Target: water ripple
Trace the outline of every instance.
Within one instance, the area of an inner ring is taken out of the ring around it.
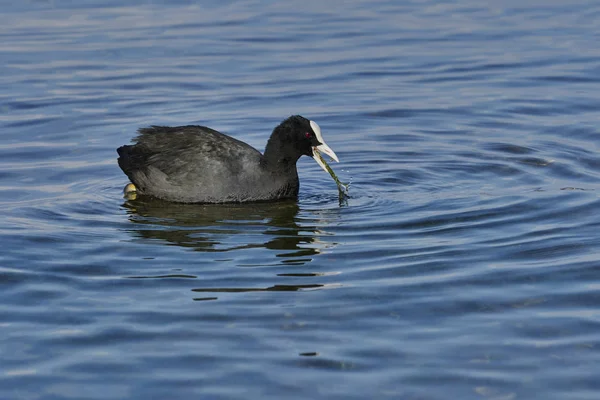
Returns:
[[[126,5],[102,0],[72,4],[51,2],[7,5],[0,16],[0,51],[5,69],[0,78],[0,204],[2,250],[0,254],[1,316],[0,398],[329,398],[478,398],[499,399],[542,398],[597,399],[598,291],[597,265],[599,221],[598,95],[597,6],[590,2],[555,4],[408,3],[355,1],[338,8],[310,1],[291,12],[289,4],[258,1]],[[306,157],[298,163],[301,185],[299,201],[248,205],[183,205],[147,199],[125,200],[120,192],[127,180],[117,166],[115,148],[128,142],[138,128],[151,124],[202,124],[217,128],[262,149],[272,128],[286,116],[299,113],[317,121],[342,162],[331,165],[343,182],[350,182],[349,198],[340,203],[335,183]]]

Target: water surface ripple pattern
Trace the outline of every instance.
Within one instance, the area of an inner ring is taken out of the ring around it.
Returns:
[[[600,49],[598,42],[600,7],[597,2],[483,2],[304,1],[301,6],[262,0],[158,3],[141,1],[90,0],[79,2],[16,2],[4,5],[0,20],[0,221],[0,399],[379,399],[600,399],[600,280],[598,276],[600,252]],[[340,204],[334,182],[306,157],[298,163],[301,184],[299,201],[223,206],[173,204],[147,199],[126,202],[120,195],[126,179],[117,166],[115,148],[128,142],[139,126],[201,124],[226,132],[262,150],[273,126],[293,113],[316,120],[342,163],[333,165],[341,180],[350,183],[350,199]]]

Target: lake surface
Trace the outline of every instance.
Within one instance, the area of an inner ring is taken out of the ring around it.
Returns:
[[[158,2],[98,0],[77,2],[39,1],[3,3],[0,23],[0,399],[16,399],[599,399],[600,387],[600,3],[545,1],[318,1],[288,2],[254,1]],[[318,121],[324,137],[342,161],[332,165],[342,181],[351,182],[348,200],[340,203],[334,181],[306,156],[298,162],[301,185],[299,201],[246,205],[181,205],[148,200],[126,201],[120,192],[128,180],[117,166],[115,148],[127,143],[142,126],[200,124],[226,132],[262,150],[273,127],[293,113]]]

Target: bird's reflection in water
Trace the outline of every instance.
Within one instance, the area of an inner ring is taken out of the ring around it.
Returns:
[[[260,248],[274,250],[279,264],[303,264],[309,261],[329,244],[321,242],[318,237],[323,234],[311,221],[317,224],[322,216],[311,218],[299,217],[299,207],[295,201],[243,204],[186,204],[172,203],[146,197],[141,197],[123,204],[128,211],[130,221],[135,223],[131,231],[137,238],[156,240],[168,245],[175,245],[203,252],[231,252],[237,250]]]
[[[279,284],[274,286],[253,288],[244,287],[234,288],[202,288],[192,289],[193,292],[200,293],[234,293],[257,292],[290,292],[310,290],[314,290],[339,287],[342,285],[336,284],[303,284],[291,285]],[[201,297],[193,299],[196,301],[211,300],[217,300],[218,297]],[[324,273],[319,275],[325,275]],[[318,274],[312,276],[317,276]]]
[[[219,254],[213,261],[232,260],[227,266],[302,266],[311,261],[325,248],[333,244],[320,241],[319,236],[326,234],[316,227],[324,223],[322,213],[301,212],[296,201],[270,203],[211,205],[171,203],[144,197],[124,203],[132,223],[131,234],[143,241],[150,240],[152,244],[161,243],[172,246],[179,246],[199,252]],[[313,281],[338,273],[300,270],[292,270],[276,268],[271,277],[249,286],[245,278],[242,287],[209,287],[191,289],[196,294],[207,293],[282,292],[316,290],[340,286],[335,283]],[[132,279],[196,279],[202,277],[202,270],[195,274],[184,273],[128,276]],[[219,300],[215,295],[204,297],[194,297],[194,301]],[[245,251],[249,249],[265,249],[258,253]],[[300,278],[303,282],[296,282]]]

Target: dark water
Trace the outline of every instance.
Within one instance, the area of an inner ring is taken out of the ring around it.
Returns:
[[[600,399],[600,3],[594,1],[408,2],[382,1],[224,2],[127,2],[105,0],[78,2],[38,1],[3,3],[0,24],[0,399],[9,399],[525,399]],[[340,206],[334,182],[310,158],[300,160],[301,192],[298,202],[236,206],[179,205],[148,201],[125,202],[120,193],[127,180],[117,167],[115,148],[128,142],[138,127],[151,124],[204,124],[229,133],[262,149],[272,128],[283,118],[298,113],[315,120],[342,162],[333,166],[343,181],[351,181],[350,200]]]

